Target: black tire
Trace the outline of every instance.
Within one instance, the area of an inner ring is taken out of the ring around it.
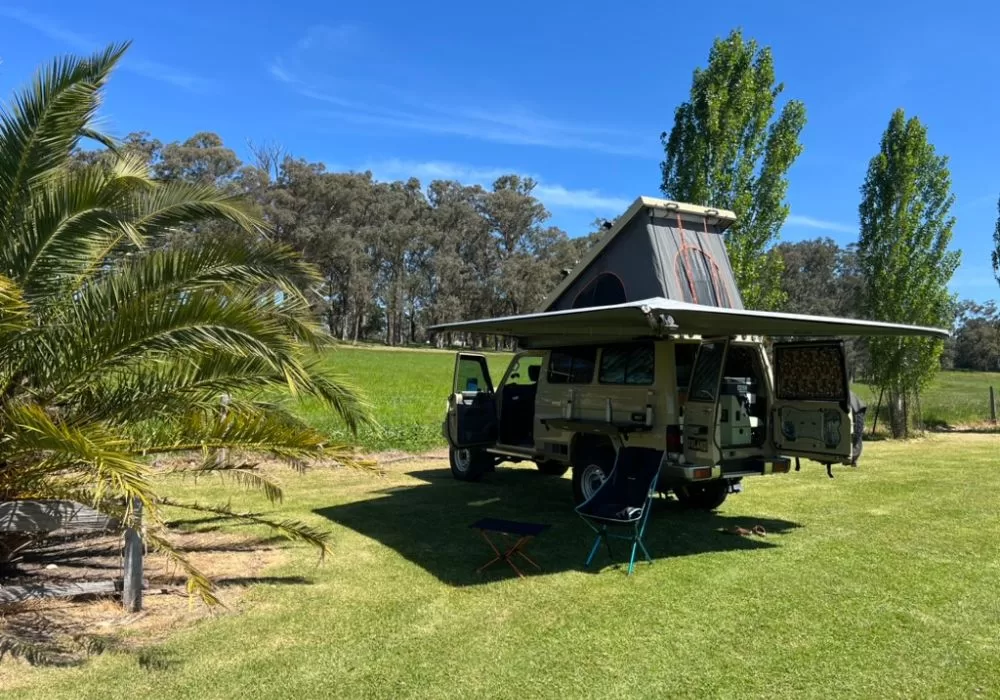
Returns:
[[[687,508],[711,511],[721,506],[728,496],[728,481],[721,479],[704,482],[686,484],[674,487],[674,493],[681,505]]]
[[[578,505],[589,499],[600,485],[610,474],[614,466],[616,453],[610,445],[589,446],[574,451],[572,476],[574,501]]]
[[[494,463],[490,455],[481,450],[470,448],[458,448],[450,447],[449,452],[449,459],[451,471],[454,478],[461,481],[477,481],[481,479],[483,474],[491,469]]]
[[[536,465],[539,471],[545,475],[559,477],[565,474],[569,468],[569,464],[553,461],[546,461],[542,462],[536,462]]]

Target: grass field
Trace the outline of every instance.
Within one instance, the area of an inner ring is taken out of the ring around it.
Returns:
[[[374,407],[374,414],[382,425],[382,430],[364,430],[360,437],[363,446],[371,451],[392,449],[416,452],[445,445],[440,429],[452,380],[455,353],[440,351],[415,351],[342,347],[325,355],[323,362],[329,368],[351,378],[367,396]],[[1000,392],[1000,373],[943,372],[939,374],[922,398],[922,406],[925,422],[930,426],[963,425],[981,422],[988,417],[988,388],[991,384]],[[310,422],[342,440],[348,437],[332,415],[316,402],[305,406],[301,409]],[[510,354],[492,354],[489,359],[494,382],[499,382],[510,359]],[[865,385],[858,385],[855,390],[871,405],[868,420],[870,426],[877,398]],[[884,406],[879,424],[886,425]]]
[[[270,572],[272,583],[254,587],[240,614],[204,620],[141,653],[105,653],[76,668],[12,668],[3,677],[0,694],[38,699],[130,697],[170,698],[481,697],[835,697],[1000,697],[1000,616],[997,497],[1000,487],[1000,435],[939,435],[916,441],[870,443],[861,468],[838,470],[831,481],[819,465],[803,465],[802,473],[756,479],[715,514],[684,513],[657,502],[647,539],[655,560],[628,578],[601,556],[596,573],[581,569],[591,538],[570,510],[568,478],[545,477],[531,468],[502,469],[478,485],[453,481],[442,461],[396,462],[384,477],[327,468],[288,478],[285,512],[333,529],[335,555],[319,568],[311,551],[295,548],[289,563]],[[472,571],[488,557],[485,546],[467,524],[484,515],[537,520],[554,524],[532,550],[546,571],[520,581],[499,568],[480,577]],[[720,532],[721,528],[759,524],[768,530],[767,538],[745,538]],[[183,487],[206,501],[222,496],[208,481]]]
[[[325,367],[350,379],[366,396],[374,408],[373,413],[380,424],[379,430],[364,429],[359,437],[362,446],[372,451],[399,450],[417,452],[444,445],[441,429],[454,369],[454,353],[428,350],[400,350],[341,346],[326,354],[322,361]],[[340,441],[351,439],[333,414],[317,402],[307,402],[299,409],[311,424],[324,430]],[[489,354],[489,362],[494,382],[499,382],[510,360],[510,354]]]

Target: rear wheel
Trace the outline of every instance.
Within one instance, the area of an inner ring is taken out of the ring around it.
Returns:
[[[485,472],[489,470],[493,463],[492,459],[488,453],[474,448],[457,448],[451,447],[449,451],[449,458],[452,475],[455,479],[463,481],[478,481]]]
[[[674,488],[674,493],[681,505],[688,508],[711,511],[720,507],[728,495],[728,484],[726,480],[719,479],[706,482],[685,484]]]
[[[569,468],[569,465],[564,463],[553,461],[535,462],[540,472],[546,475],[558,477],[564,475]]]
[[[574,500],[578,505],[589,499],[603,483],[611,473],[614,466],[615,450],[609,446],[589,448],[578,451],[582,454],[574,455],[573,474],[573,484]]]

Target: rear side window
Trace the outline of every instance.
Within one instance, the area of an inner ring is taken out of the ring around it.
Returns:
[[[701,346],[696,358],[695,364],[690,382],[688,400],[715,402],[726,350],[726,342],[704,342]]]
[[[654,380],[654,350],[652,342],[634,345],[610,346],[602,349],[599,376],[599,381],[603,384],[632,385],[651,385]]]
[[[696,354],[699,346],[695,343],[676,343],[674,347],[675,354],[676,381],[678,390],[683,391],[687,390],[690,380]]]
[[[848,396],[848,384],[845,372],[845,364],[842,347],[836,344],[824,345],[785,345],[777,344],[774,349],[775,365],[774,373],[777,399],[784,400],[845,401]]]
[[[585,348],[567,348],[551,351],[547,375],[548,384],[588,384],[592,381],[596,357],[596,349],[592,347]]]

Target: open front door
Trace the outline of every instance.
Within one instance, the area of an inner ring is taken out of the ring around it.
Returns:
[[[725,339],[703,341],[697,352],[692,370],[684,412],[684,451],[685,461],[692,464],[714,467],[721,460],[719,408],[719,388],[729,342]]]
[[[497,437],[497,409],[493,387],[485,355],[471,353],[457,353],[452,391],[449,401],[448,414],[448,438],[453,447],[489,446],[495,444]]]
[[[824,463],[852,463],[857,457],[852,432],[852,414],[845,354],[843,341],[831,342],[801,342],[777,343],[774,347],[774,381],[775,395],[771,433],[776,450],[782,455],[808,458]]]

